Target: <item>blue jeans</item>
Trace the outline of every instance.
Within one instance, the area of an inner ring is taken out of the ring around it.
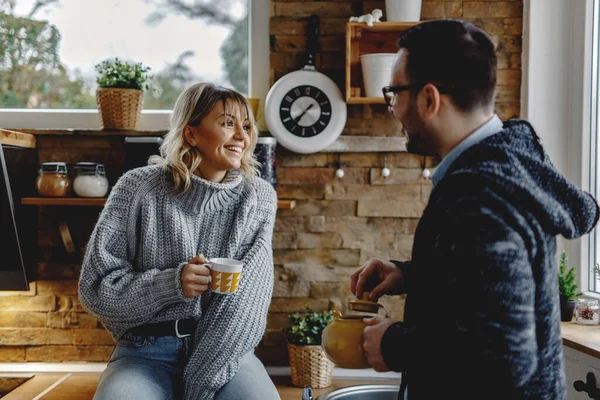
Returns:
[[[193,349],[191,337],[181,338],[174,336],[153,337],[137,336],[126,334],[120,339],[111,356],[107,367],[101,375],[94,400],[173,400],[183,398],[183,370]],[[278,392],[260,360],[250,351],[241,360],[239,370],[233,378],[215,394],[215,400],[280,400]]]

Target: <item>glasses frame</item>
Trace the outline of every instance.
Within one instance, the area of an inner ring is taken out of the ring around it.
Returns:
[[[424,84],[414,83],[412,84],[403,85],[395,86],[386,86],[382,88],[383,96],[387,106],[392,106],[392,102],[394,95],[400,92],[411,89],[419,89],[425,86]],[[389,97],[386,95],[389,93],[393,93],[393,96]]]

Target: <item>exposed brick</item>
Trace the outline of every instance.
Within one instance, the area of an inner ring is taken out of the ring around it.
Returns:
[[[500,68],[497,72],[497,85],[502,86],[502,85],[509,86],[520,86],[521,82],[521,70],[500,70]]]
[[[274,282],[273,297],[308,297],[310,292],[310,283],[299,279],[295,271],[276,264],[274,274]]]
[[[359,200],[358,207],[357,216],[370,216],[393,217],[401,217],[412,218],[421,217],[425,204],[419,201],[411,201],[407,202],[395,200],[379,200],[375,202],[371,200]]]
[[[109,331],[103,328],[98,329],[76,329],[72,331],[74,336],[74,345],[107,345],[114,344],[114,341]]]
[[[297,232],[274,232],[273,239],[273,249],[294,249],[298,247],[297,238]]]
[[[0,346],[9,345],[38,345],[61,344],[73,344],[73,338],[72,331],[59,329],[37,328],[0,328]]]
[[[395,200],[399,202],[411,202],[420,197],[420,185],[416,184],[410,185],[375,185],[369,186],[361,185],[339,184],[330,184],[326,186],[326,198],[332,200],[339,200],[352,199],[368,201],[391,200]]]
[[[435,2],[422,2],[421,15],[423,19],[440,18],[462,18],[463,10],[463,1],[439,1]]]
[[[24,327],[42,327],[46,326],[46,312],[30,312],[8,311],[2,311],[0,314],[0,326],[8,328],[9,327],[21,328]]]
[[[270,307],[269,312],[274,313],[294,313],[298,312],[301,313],[305,311],[306,306],[310,307],[311,310],[316,311],[320,311],[327,310],[330,302],[326,299],[298,298],[287,298],[281,299],[277,298],[273,298]]]
[[[499,118],[502,120],[505,120],[513,118],[518,118],[520,114],[520,103],[496,103],[495,108]]]
[[[51,280],[53,281],[44,280],[38,281],[38,294],[77,294],[78,280],[74,279],[70,280]]]
[[[302,262],[308,265],[310,264],[325,265],[343,265],[348,266],[357,265],[359,258],[359,252],[352,249],[310,249],[306,250],[302,249],[296,250],[274,250],[274,260],[275,264],[281,264]]]
[[[387,232],[410,234],[414,233],[418,222],[418,218],[377,218],[355,217],[328,217],[326,227],[327,231],[335,231],[350,234],[373,233],[381,234]]]
[[[370,183],[373,185],[388,185],[411,184],[429,184],[430,181],[423,178],[422,173],[422,169],[391,168],[387,166],[390,171],[390,175],[386,177],[382,177],[382,168],[370,168]]]
[[[114,345],[97,345],[93,346],[35,346],[26,348],[26,358],[27,362],[54,362],[77,361],[100,362],[107,362],[111,354],[114,349]]]
[[[54,311],[57,307],[57,297],[50,295],[40,295],[33,297],[0,297],[0,310],[7,311],[22,311],[26,312],[45,311]]]
[[[282,217],[276,219],[274,228],[275,232],[325,232],[325,216],[307,216],[305,217]]]
[[[350,289],[350,276],[349,274],[347,282],[316,282],[312,283],[311,297],[318,298],[323,298],[338,297],[343,298],[352,296]]]
[[[335,216],[342,216],[347,215],[351,216],[356,214],[356,208],[357,204],[356,201],[346,200],[333,201],[313,200],[298,200],[294,209],[288,210],[281,210],[278,215],[282,217],[289,216],[307,216],[312,215]]]
[[[362,249],[371,249],[375,250],[386,249],[390,249],[394,248],[395,232],[360,232],[346,231],[341,233],[343,239],[342,243],[345,248]]]
[[[325,196],[325,185],[310,184],[300,185],[284,185],[277,183],[277,191],[279,199],[323,199]]]
[[[284,184],[306,184],[310,183],[319,184],[325,184],[331,182],[339,181],[335,174],[336,172],[336,168],[279,168],[277,171],[277,182]],[[368,182],[368,169],[362,168],[344,168],[345,176],[341,179],[346,183],[363,184]]]
[[[518,103],[520,98],[520,87],[516,86],[498,86],[496,92],[496,99],[495,97],[496,102],[514,102]]]
[[[358,252],[357,253],[356,261],[346,266],[338,266],[333,264],[329,265],[325,265],[312,262],[289,262],[284,265],[285,270],[295,274],[299,281],[316,282],[348,282],[350,275],[363,263],[359,261]]]
[[[496,18],[517,17],[521,17],[523,12],[523,6],[521,2],[513,1],[465,1],[463,4],[463,16],[465,19],[476,18]]]
[[[21,346],[2,346],[0,349],[0,358],[1,362],[23,362],[26,360],[25,355],[25,347]]]
[[[519,35],[508,35],[498,36],[497,52],[507,52],[509,53],[514,52],[521,52],[522,40],[520,33]]]
[[[51,312],[47,314],[47,318],[46,325],[51,328],[98,328],[98,320],[90,314],[70,311],[71,312]]]
[[[313,14],[319,15],[322,18],[348,18],[354,15],[354,11],[350,2],[337,2],[329,1],[307,2],[305,1],[301,2],[298,1],[294,2],[274,2],[274,13],[271,17],[292,17],[296,18],[303,17],[307,17]]]
[[[322,233],[298,233],[298,249],[332,249],[339,248],[342,242],[342,238],[340,234],[336,232],[326,232]]]
[[[300,154],[277,150],[276,164],[278,168],[285,167],[325,167],[330,165],[328,153]]]

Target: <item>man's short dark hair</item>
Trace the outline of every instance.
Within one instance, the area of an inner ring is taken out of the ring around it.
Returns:
[[[423,22],[403,32],[397,42],[398,47],[408,50],[407,75],[411,83],[424,84],[431,83],[439,87],[441,92],[446,93],[451,97],[455,105],[462,111],[470,111],[480,107],[493,105],[496,82],[496,74],[497,60],[494,43],[486,32],[473,24],[462,20],[454,19],[440,19]]]

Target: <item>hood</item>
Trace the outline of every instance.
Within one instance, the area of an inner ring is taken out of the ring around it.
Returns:
[[[542,147],[541,142],[530,123],[520,120],[510,120],[504,122],[503,130],[487,138],[468,149],[453,163],[448,173],[474,173],[486,180],[493,186],[500,187],[505,197],[517,206],[534,202],[534,214],[546,232],[555,235],[560,234],[569,239],[579,237],[591,231],[598,221],[599,211],[597,202],[590,194],[578,188],[557,171]]]

